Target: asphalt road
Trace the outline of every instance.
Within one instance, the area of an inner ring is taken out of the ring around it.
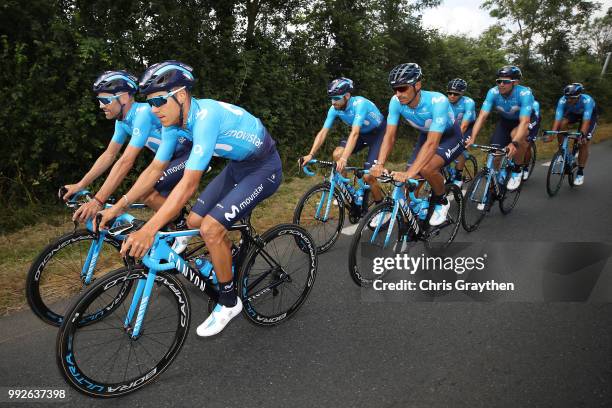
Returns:
[[[77,393],[64,383],[56,367],[54,351],[56,329],[41,323],[28,311],[0,319],[0,401],[6,401],[7,388],[65,388],[69,401],[38,403],[34,406],[186,406],[221,407],[612,407],[612,307],[609,302],[586,297],[581,302],[503,301],[476,302],[471,299],[394,302],[364,300],[361,290],[350,281],[345,262],[351,236],[344,234],[334,248],[320,257],[319,275],[309,299],[294,318],[275,328],[259,328],[238,317],[219,337],[203,340],[195,336],[195,328],[205,317],[205,301],[192,292],[193,318],[191,333],[179,357],[157,382],[127,397],[110,401],[92,400]],[[558,196],[550,200],[545,191],[545,168],[539,163],[514,212],[506,217],[494,209],[474,234],[460,233],[456,241],[487,243],[512,242],[525,248],[559,242],[612,243],[612,183],[609,176],[612,142],[594,145],[583,187],[571,189],[565,184]],[[612,281],[603,275],[594,285],[599,290]],[[612,260],[601,261],[606,272],[612,270]],[[30,403],[10,403],[26,407]]]

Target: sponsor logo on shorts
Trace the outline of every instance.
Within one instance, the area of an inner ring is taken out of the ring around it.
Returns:
[[[232,205],[231,208],[231,212],[226,212],[224,215],[226,220],[229,221],[230,221],[236,217],[239,212],[239,210],[237,206],[236,205]]]
[[[461,143],[460,143],[455,146],[455,147],[451,149],[447,149],[446,153],[445,151],[445,157],[446,155],[447,159],[451,159],[449,158],[461,147]]]

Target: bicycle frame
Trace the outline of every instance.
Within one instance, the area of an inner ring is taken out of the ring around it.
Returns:
[[[502,190],[499,184],[498,176],[502,171],[507,171],[507,169],[512,163],[511,159],[506,158],[504,149],[491,146],[479,145],[474,144],[472,146],[488,152],[486,164],[483,170],[486,174],[486,182],[484,191],[484,195],[481,200],[476,197],[470,196],[469,199],[474,202],[478,202],[486,205],[487,194],[492,182],[493,184],[493,188],[497,196],[501,196]],[[504,156],[500,165],[500,170],[496,170],[494,163],[495,157]],[[474,192],[479,190],[475,187]],[[482,182],[479,179],[477,183]]]
[[[315,173],[308,169],[307,165],[320,163],[330,166],[332,170],[329,176],[328,180],[330,184],[330,189],[327,197],[322,196],[317,206],[315,214],[315,219],[323,222],[327,221],[333,198],[333,193],[337,185],[344,204],[349,208],[354,202],[358,192],[361,192],[364,197],[366,191],[370,189],[369,185],[363,181],[363,176],[357,177],[358,187],[356,191],[350,184],[351,180],[350,178],[343,177],[341,173],[337,172],[335,168],[335,163],[315,160],[310,160],[303,168],[304,173],[313,177]],[[351,171],[360,171],[363,170],[355,167],[347,167],[346,170]],[[325,213],[321,219],[321,211],[325,204]]]

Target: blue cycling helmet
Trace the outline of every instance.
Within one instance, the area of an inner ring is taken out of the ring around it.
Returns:
[[[508,66],[504,66],[497,71],[497,78],[509,78],[514,80],[518,80],[522,79],[522,74],[521,70],[517,66],[509,65]]]
[[[353,92],[354,88],[354,84],[352,80],[344,77],[339,78],[335,79],[329,83],[327,89],[327,93],[328,97],[334,96],[338,96],[346,94],[348,92]]]
[[[405,63],[397,66],[390,71],[388,80],[391,87],[394,88],[398,86],[405,85],[413,85],[422,79],[423,74],[421,69],[419,65],[415,63]]]
[[[566,97],[573,97],[578,96],[583,93],[584,89],[583,85],[579,83],[573,83],[571,84],[570,84],[565,87],[563,92]]]
[[[140,80],[140,92],[146,95],[160,91],[170,91],[172,88],[184,86],[189,90],[193,87],[195,80],[192,67],[176,60],[168,60],[151,66],[145,71]]]
[[[115,71],[106,71],[99,76],[95,81],[93,85],[93,92],[97,94],[100,93],[108,93],[115,94],[121,92],[127,92],[134,95],[138,90],[137,78],[126,71],[120,70]]]
[[[465,92],[467,89],[467,82],[464,80],[460,78],[456,78],[448,82],[447,89],[447,91],[452,91],[456,92],[461,93]]]

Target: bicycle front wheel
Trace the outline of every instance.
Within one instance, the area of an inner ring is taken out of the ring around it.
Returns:
[[[331,199],[328,211],[328,200],[331,188],[330,183],[326,182],[314,186],[308,191],[304,195],[298,203],[294,212],[293,222],[305,228],[315,241],[318,253],[322,253],[328,250],[334,245],[338,238],[343,226],[345,214],[345,209],[343,201],[339,195],[334,193]]]
[[[520,184],[516,189],[510,190],[506,187],[512,175],[512,171],[508,168],[506,172],[506,176],[503,183],[501,187],[503,192],[499,202],[500,211],[505,215],[509,214],[513,209],[518,201],[523,184],[522,175],[521,173]]]
[[[476,176],[478,171],[478,167],[476,157],[470,154],[466,159],[465,164],[462,175],[462,177],[464,184],[470,183]]]
[[[258,325],[269,326],[278,324],[294,315],[306,300],[313,286],[318,269],[317,252],[315,241],[305,229],[295,224],[282,224],[274,227],[262,234],[260,238],[245,259],[238,280],[238,292],[243,303],[243,313],[251,323]]]
[[[565,160],[563,152],[559,151],[554,154],[548,169],[547,178],[547,182],[546,187],[548,195],[552,197],[557,194],[561,186],[565,173]]]
[[[401,252],[408,243],[402,240],[401,225],[401,216],[397,215],[393,222],[391,219],[394,206],[391,202],[385,201],[373,207],[367,215],[362,218],[353,237],[349,251],[348,267],[351,278],[358,285],[364,287],[371,286],[374,280],[382,278],[381,274],[375,273],[374,258],[392,257]]]
[[[50,325],[58,326],[62,323],[64,310],[74,296],[80,292],[84,285],[81,274],[89,252],[96,239],[89,230],[79,230],[62,236],[45,248],[32,264],[26,278],[26,298],[30,307],[36,316]],[[95,260],[94,277],[100,277],[104,271],[116,269],[124,265],[122,260],[118,253],[121,243],[107,236]]]
[[[466,232],[471,232],[477,229],[478,226],[488,211],[491,205],[492,199],[491,184],[488,185],[488,175],[482,170],[475,178],[469,187],[465,195],[464,202],[464,215],[462,219],[462,225]],[[489,183],[493,183],[492,179]]]
[[[147,271],[138,265],[130,273],[124,268],[112,272],[100,279],[78,298],[66,312],[66,317],[58,333],[56,347],[58,367],[67,383],[78,391],[88,396],[104,398],[117,397],[133,392],[154,381],[173,362],[183,345],[189,329],[190,317],[189,299],[185,289],[177,277],[165,272],[158,272],[149,298],[147,311],[143,318],[140,334],[134,339],[132,332],[135,316],[130,324],[125,324],[130,302],[123,302],[116,308],[112,299],[126,298],[121,292],[128,288],[128,298],[133,299],[139,283],[147,277]],[[79,316],[96,315],[96,319],[84,325]]]

